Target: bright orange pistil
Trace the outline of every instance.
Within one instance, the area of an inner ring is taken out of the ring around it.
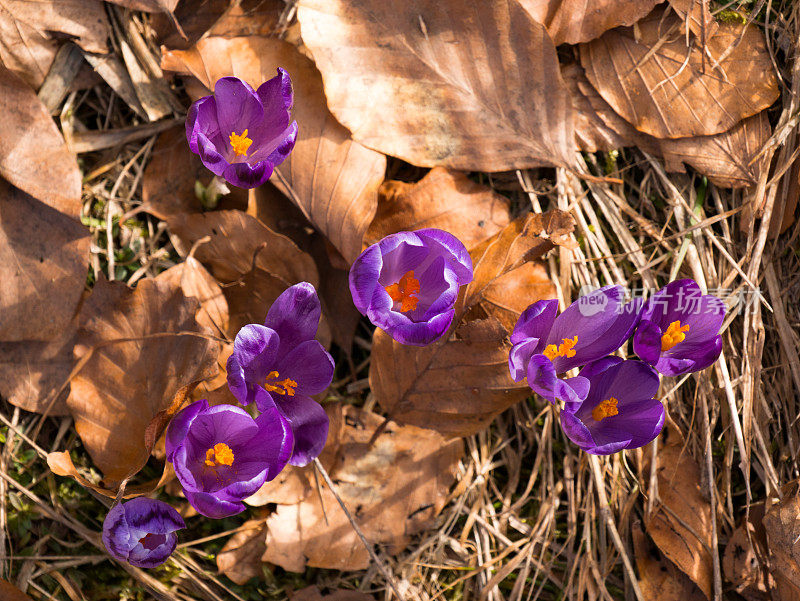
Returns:
[[[240,134],[236,134],[235,132],[231,132],[229,139],[232,148],[237,156],[246,156],[249,148],[254,141],[248,137],[248,129],[246,129]]]
[[[565,357],[570,358],[575,356],[576,352],[573,350],[576,345],[578,340],[577,334],[573,339],[562,339],[562,343],[557,347],[554,343],[547,346],[542,353],[551,361],[558,357]]]
[[[267,376],[267,381],[264,385],[265,389],[271,392],[274,392],[281,395],[294,396],[296,391],[297,382],[289,378],[278,381],[277,380],[280,376],[278,371],[271,371]],[[272,380],[276,380],[277,381],[269,382]]]
[[[618,399],[612,397],[601,402],[593,409],[591,414],[593,419],[598,422],[599,422],[606,418],[618,415],[619,414],[618,405]]]
[[[405,273],[399,281],[400,282],[385,287],[386,291],[394,302],[401,302],[400,312],[406,312],[415,310],[419,300],[415,295],[419,293],[421,289],[419,280],[414,277],[414,271],[412,270]]]
[[[689,332],[690,326],[688,325],[681,326],[680,320],[676,320],[669,325],[666,332],[662,335],[661,342],[661,348],[662,352],[667,351],[685,339],[685,332]]]
[[[226,443],[218,443],[206,451],[205,465],[209,467],[216,467],[220,465],[229,466],[233,464],[234,458],[234,454],[231,448]]]

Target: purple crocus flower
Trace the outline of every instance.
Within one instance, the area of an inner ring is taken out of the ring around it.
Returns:
[[[109,511],[104,521],[102,535],[103,543],[111,555],[134,566],[142,568],[154,568],[164,563],[176,547],[177,541],[176,531],[186,527],[183,519],[176,510],[164,502],[144,497],[138,497],[129,501],[118,504]]]
[[[659,375],[649,366],[641,361],[623,360],[618,357],[606,357],[588,365],[581,370],[580,376],[589,381],[589,391],[585,400],[572,408],[562,410],[560,416],[562,428],[570,440],[589,454],[606,455],[625,449],[637,448],[646,445],[657,437],[663,426],[665,415],[664,409],[660,401],[654,398],[659,388]]]
[[[467,250],[457,238],[447,232],[437,229],[425,229],[412,232],[401,232],[387,236],[361,253],[350,268],[349,283],[355,307],[374,324],[402,344],[424,346],[439,338],[448,330],[454,317],[454,307],[460,286],[471,282],[473,277],[472,262]]]
[[[513,379],[518,382],[527,377],[528,383],[533,391],[553,403],[557,399],[570,404],[583,400],[588,392],[588,381],[581,375],[567,379],[559,379],[556,375],[604,357],[620,348],[630,336],[638,320],[638,312],[632,304],[624,302],[624,289],[620,286],[606,286],[579,298],[558,316],[557,300],[543,300],[530,305],[521,315],[509,340],[513,345],[509,355],[509,368]]]
[[[208,401],[200,400],[186,407],[173,418],[166,433],[166,457],[173,465],[188,501],[200,513],[211,518],[223,518],[245,510],[242,500],[254,494],[265,482],[274,478],[285,466],[292,451],[293,437],[288,423],[276,408],[267,408],[255,419],[242,408],[226,404],[210,407]]]
[[[641,319],[633,339],[633,349],[638,356],[665,376],[675,376],[702,370],[714,363],[721,353],[722,342],[719,333],[726,311],[723,300],[711,295],[704,295],[695,280],[685,279],[669,283],[646,302],[642,308]]]
[[[191,151],[199,156],[207,168],[233,185],[243,188],[253,188],[267,182],[275,166],[283,162],[294,147],[298,131],[297,123],[291,120],[289,110],[294,102],[291,80],[287,72],[279,68],[277,76],[264,83],[255,91],[245,82],[235,77],[223,77],[216,82],[213,95],[202,97],[191,106],[186,121],[186,134]]]
[[[260,412],[276,408],[288,422],[293,433],[294,450],[288,463],[303,467],[320,454],[326,442],[329,424],[327,413],[311,396],[322,392],[331,384],[334,370],[334,362],[331,356],[315,338],[321,314],[320,303],[314,288],[310,283],[302,282],[285,290],[269,309],[264,325],[250,324],[243,327],[235,338],[233,352],[227,363],[228,385],[235,397],[245,406],[255,402]]]

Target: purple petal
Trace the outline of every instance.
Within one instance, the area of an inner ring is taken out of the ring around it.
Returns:
[[[426,322],[414,323],[403,314],[392,311],[385,314],[378,314],[370,312],[368,316],[373,323],[384,330],[394,339],[403,344],[417,346],[425,346],[438,339],[447,332],[455,315],[455,311],[451,309],[434,317]]]
[[[293,121],[284,131],[279,137],[275,149],[267,156],[266,161],[275,167],[284,162],[295,146],[298,135],[298,123]]]
[[[279,335],[272,329],[256,324],[248,324],[240,329],[234,341],[234,349],[232,355],[244,375],[245,381],[249,384],[262,384],[266,379],[269,373],[273,370],[281,343]]]
[[[319,403],[306,396],[297,396],[290,398],[282,399],[278,401],[279,408],[289,421],[294,435],[295,442],[294,451],[289,462],[293,465],[302,467],[306,465],[321,453],[326,443],[329,426],[329,419],[326,412]]]
[[[296,395],[311,395],[320,393],[327,389],[332,380],[334,369],[334,362],[331,356],[317,340],[307,340],[296,347],[284,358],[280,362],[278,368],[279,378],[289,378],[297,382]],[[287,399],[276,394],[272,398],[278,398],[278,403]]]
[[[268,161],[264,160],[252,164],[245,162],[241,162],[229,164],[225,167],[221,175],[225,178],[226,181],[235,186],[246,189],[251,189],[260,186],[268,181],[273,171],[273,166]]]
[[[213,494],[201,492],[196,492],[184,490],[184,494],[191,505],[201,514],[207,517],[218,519],[231,516],[240,513],[246,509],[244,503],[227,501],[219,498]]]
[[[139,529],[148,533],[161,534],[167,534],[186,527],[183,519],[173,507],[161,501],[143,497],[137,497],[124,503],[123,507],[129,527]]]
[[[275,301],[269,309],[264,325],[278,333],[281,343],[287,348],[291,348],[305,341],[315,339],[321,314],[321,305],[314,286],[307,282],[301,282],[286,289]]]
[[[459,286],[472,282],[473,276],[473,267],[470,255],[463,243],[457,238],[451,234],[443,230],[431,228],[419,230],[415,232],[423,241],[436,244],[444,248],[447,252],[450,258],[450,268],[455,272]]]
[[[276,76],[265,82],[258,88],[257,92],[266,113],[278,112],[282,110],[287,111],[293,107],[293,89],[291,79],[288,73],[283,69],[279,67]]]
[[[104,520],[102,535],[102,539],[105,546],[111,555],[120,560],[127,561],[127,557],[131,547],[131,538],[130,529],[128,528],[122,504],[117,504],[109,511]]]
[[[512,378],[515,382],[519,382],[527,376],[527,368],[532,356],[541,352],[539,339],[535,338],[529,338],[513,346],[509,353],[509,368]]]
[[[642,320],[639,324],[633,339],[633,350],[641,359],[651,365],[655,365],[661,354],[661,348],[663,331],[654,323],[647,320]]]
[[[132,549],[127,561],[133,566],[141,568],[154,568],[163,564],[174,551],[177,545],[177,536],[171,533],[166,535],[164,543],[153,549],[147,549],[140,542]]]
[[[259,98],[249,84],[236,77],[224,77],[216,81],[214,92],[217,111],[217,121],[221,132],[226,136],[233,132],[240,134],[254,122],[260,122],[265,115]]]
[[[216,175],[223,176],[226,170],[230,165],[224,157],[219,151],[218,147],[202,132],[196,133],[196,140],[200,158],[203,165]]]
[[[208,410],[209,405],[207,400],[200,400],[190,404],[173,417],[167,429],[165,437],[165,447],[167,460],[173,463],[173,455],[183,443],[193,420],[202,412]]]
[[[558,400],[563,401],[571,406],[583,400],[581,395],[585,393],[588,387],[581,377],[580,381],[573,378],[569,380],[575,380],[576,388],[572,388],[569,383],[558,378],[552,362],[545,355],[534,355],[529,362],[527,370],[528,384],[533,391],[552,403]]]
[[[530,305],[520,316],[514,328],[510,338],[511,344],[516,344],[530,338],[534,338],[543,340],[546,339],[556,317],[558,309],[558,301],[554,299],[538,301]]]
[[[253,444],[264,450],[264,456],[270,458],[266,480],[271,480],[279,474],[289,460],[293,452],[296,436],[288,419],[283,416],[281,411],[277,407],[273,410],[264,412],[255,420],[259,427],[259,433],[258,438],[254,440]]]
[[[365,315],[370,307],[375,290],[379,286],[378,281],[382,267],[382,256],[378,245],[373,245],[362,252],[352,265],[349,274],[349,285],[354,304],[359,312]]]

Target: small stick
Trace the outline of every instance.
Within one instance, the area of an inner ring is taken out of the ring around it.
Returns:
[[[348,519],[351,525],[379,570],[387,581],[392,590],[397,598],[402,600],[403,598],[398,589],[391,574],[388,569],[377,555],[370,544],[367,540],[342,499],[337,492],[330,477],[318,458],[314,458],[314,464],[328,486]]]

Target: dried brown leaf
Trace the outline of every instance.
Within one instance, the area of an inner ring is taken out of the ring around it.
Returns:
[[[424,167],[440,165],[463,170],[498,171],[552,164],[571,165],[574,161],[572,113],[568,93],[560,75],[555,49],[544,27],[535,21],[515,0],[465,3],[459,0],[421,0],[406,6],[380,0],[303,0],[297,9],[303,40],[311,51],[325,83],[325,94],[332,112],[364,145]]]
[[[157,276],[155,280],[164,281],[175,287],[180,287],[187,298],[195,298],[199,301],[200,306],[196,316],[197,323],[211,331],[217,336],[224,337],[228,331],[229,319],[228,304],[218,283],[196,258],[189,256],[185,261],[168,269]]]
[[[784,487],[782,499],[765,513],[763,523],[766,533],[769,556],[770,573],[776,583],[772,591],[774,601],[795,601],[800,598],[800,544],[800,495],[798,491],[798,483],[794,482]]]
[[[90,237],[88,231],[76,221],[0,179],[0,297],[0,340],[9,342],[27,340],[49,341],[64,333],[75,314],[85,285],[89,253]]]
[[[27,340],[16,342],[0,342],[0,394],[12,404],[28,411],[56,416],[69,415],[65,402],[69,391],[69,386],[60,392],[62,386],[66,383],[76,362],[73,351],[77,336],[77,318],[71,321],[60,336],[51,341],[37,341]]]
[[[276,169],[271,182],[297,205],[317,229],[326,236],[348,261],[353,261],[361,251],[363,236],[374,215],[377,203],[377,189],[384,177],[386,157],[351,140],[349,132],[336,121],[327,108],[321,78],[313,63],[290,44],[281,40],[258,36],[230,38],[216,37],[201,39],[192,50],[166,52],[164,59],[165,65],[194,74],[209,90],[220,77],[234,75],[247,81],[255,87],[275,76],[277,67],[283,67],[291,74],[295,95],[293,118],[302,124],[303,131],[289,157]]]
[[[685,21],[689,31],[693,32],[698,38],[709,38],[716,34],[719,26],[713,15],[709,5],[709,0],[668,0],[670,5],[680,16]]]
[[[664,0],[519,0],[521,4],[535,20],[545,26],[555,45],[566,44],[576,44],[593,40],[606,31],[615,27],[632,25],[645,16],[658,4]]]
[[[496,318],[507,331],[511,332],[521,313],[531,304],[539,300],[557,298],[557,291],[547,272],[544,262],[540,261],[530,261],[498,278],[484,290],[480,306],[483,311],[488,315]]]
[[[700,490],[702,480],[700,468],[676,433],[670,431],[668,443],[659,449],[657,475],[659,500],[646,523],[646,530],[661,552],[696,584],[707,598],[712,598],[711,515],[712,508]]]
[[[639,575],[639,583],[644,599],[650,600],[658,599],[662,601],[704,601],[705,597],[696,584],[691,580],[670,561],[659,552],[658,548],[654,547],[637,524],[633,529],[633,539],[636,564]]]
[[[107,40],[111,32],[101,0],[4,0],[0,5],[0,62],[33,88],[38,89],[48,72],[60,45],[59,39],[72,39],[86,52],[103,53],[108,51]],[[5,93],[0,96],[5,101]]]
[[[150,12],[172,12],[178,4],[179,0],[107,0],[107,1],[131,10],[136,10]]]
[[[132,291],[100,281],[85,304],[86,320],[79,330],[75,355],[84,358],[91,353],[73,382],[67,405],[75,420],[76,429],[96,465],[103,471],[107,484],[122,480],[142,467],[150,454],[146,438],[154,435],[152,421],[162,419],[162,412],[175,410],[176,395],[189,385],[212,376],[219,348],[194,318],[199,302],[186,297],[179,287],[163,281],[144,280]]]
[[[769,107],[779,96],[778,82],[761,30],[752,25],[746,29],[736,24],[721,24],[717,33],[706,40],[706,54],[702,52],[699,41],[693,38],[691,47],[687,48],[680,18],[674,13],[658,8],[637,24],[637,36],[631,27],[611,30],[595,41],[580,46],[581,62],[591,83],[615,111],[640,131],[661,138],[674,138],[716,134],[729,130],[740,121]],[[724,56],[728,54],[716,67],[711,63]]]
[[[239,585],[245,584],[249,579],[262,575],[263,565],[261,558],[266,549],[265,537],[266,533],[266,521],[262,518],[247,521],[242,525],[242,529],[231,537],[217,555],[216,562],[220,572]]]
[[[554,241],[567,242],[574,223],[568,214],[558,211],[545,214],[530,214],[514,221],[497,234],[471,250],[475,278],[461,293],[456,304],[456,317],[449,333],[427,347],[414,347],[400,344],[378,328],[374,333],[370,371],[370,384],[378,402],[391,418],[400,422],[433,429],[449,436],[468,436],[484,428],[498,414],[531,394],[526,384],[513,382],[508,369],[509,331],[493,314],[504,319],[507,325],[517,320],[513,314],[497,313],[496,300],[508,311],[513,305],[504,301],[503,277],[516,271],[514,288],[531,268],[520,269],[528,262],[537,259],[554,247]],[[490,318],[461,322],[462,318],[480,305]],[[518,300],[518,307],[537,298]]]
[[[371,446],[369,440],[384,420],[377,415],[348,405],[344,410],[344,425],[337,463],[330,473],[339,494],[358,523],[368,541],[389,545],[389,553],[397,553],[406,545],[410,536],[430,527],[446,501],[450,486],[455,482],[456,466],[464,449],[460,441],[448,442],[438,434],[429,430],[389,423]],[[369,556],[330,490],[323,483],[321,488],[322,498],[314,491],[297,505],[280,505],[267,520],[268,530],[264,560],[281,566],[290,571],[302,571],[306,566],[336,569],[365,569],[369,563]]]
[[[30,597],[6,580],[0,579],[0,597],[5,601],[32,601]]]
[[[366,235],[366,244],[374,244],[387,235],[402,231],[410,231],[425,228],[437,228],[453,233],[468,249],[495,234],[510,222],[510,203],[508,199],[486,187],[472,181],[463,173],[436,167],[416,184],[387,180],[380,186],[378,211]]]
[[[286,6],[282,0],[243,0],[232,3],[228,0],[182,0],[174,12],[175,18],[181,26],[185,38],[176,30],[173,20],[166,15],[154,15],[153,24],[157,37],[166,48],[184,50],[190,48],[202,37],[232,37],[252,35],[266,35],[274,31]]]
[[[45,106],[28,84],[0,65],[0,97],[2,101],[0,113],[0,138],[4,139],[0,147],[0,175],[12,184],[35,198],[76,219],[81,212],[81,176],[75,155],[69,151],[63,138]],[[0,5],[0,16],[3,9]]]
[[[195,182],[199,180],[202,184],[207,185],[214,175],[204,167],[198,156],[189,150],[184,127],[180,126],[167,130],[159,135],[142,179],[142,199],[147,211],[168,222],[172,216],[184,213],[202,213],[203,208],[195,193]],[[231,193],[220,197],[218,208],[222,210],[245,209],[247,205],[247,191],[236,187],[230,186]]]
[[[753,541],[757,544],[755,530],[752,524],[746,523],[734,530],[727,543],[722,561],[722,568],[725,578],[735,586],[735,591],[750,601],[767,601],[769,597],[765,580],[765,574],[760,565]]]
[[[573,94],[573,102],[576,114],[576,136],[579,147],[587,151],[608,150],[625,146],[637,146],[646,152],[663,157],[667,172],[685,172],[684,163],[706,176],[716,185],[722,187],[742,187],[751,185],[758,181],[761,172],[766,166],[765,157],[755,158],[772,133],[766,110],[741,121],[728,131],[711,136],[698,136],[685,138],[659,139],[640,132],[616,113],[589,82],[580,66],[573,64],[564,66],[563,72]]]

